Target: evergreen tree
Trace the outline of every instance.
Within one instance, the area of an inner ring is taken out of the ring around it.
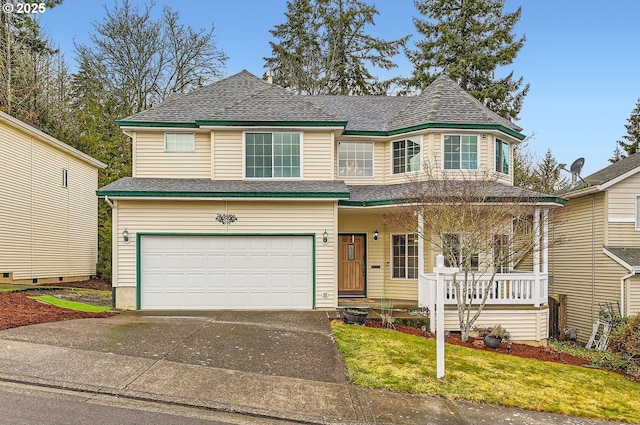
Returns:
[[[517,119],[523,100],[529,89],[528,84],[523,87],[523,78],[515,79],[513,71],[501,78],[496,77],[496,68],[506,66],[512,63],[526,41],[524,36],[516,40],[512,31],[521,16],[521,8],[512,13],[503,14],[504,0],[417,0],[415,4],[419,13],[428,19],[414,18],[415,30],[425,38],[416,43],[417,50],[406,52],[414,67],[411,77],[402,82],[408,91],[425,89],[440,73],[445,73],[466,90],[492,110],[508,119]]]
[[[391,59],[405,44],[408,37],[397,40],[387,41],[367,35],[365,31],[367,25],[374,25],[374,18],[378,13],[375,7],[359,0],[288,0],[287,22],[276,26],[271,33],[279,42],[270,42],[272,49],[272,56],[265,59],[265,67],[273,73],[273,82],[300,94],[340,94],[344,95],[385,94],[391,81],[379,81],[368,67],[390,69],[396,66]]]
[[[561,174],[562,167],[557,162],[550,149],[548,149],[542,161],[538,165],[535,171],[533,184],[531,189],[542,193],[550,194],[555,193],[567,187],[569,184],[569,179]]]
[[[619,145],[617,146],[616,146],[613,153],[613,157],[609,159],[610,164],[611,163],[615,163],[625,157],[624,156],[621,149]]]
[[[622,140],[617,141],[618,147],[621,147],[625,151],[617,159],[625,158],[627,156],[640,152],[640,98],[638,98],[636,105],[627,121],[628,122],[625,126],[628,134],[622,137],[626,142]],[[613,155],[616,155],[615,150]],[[612,162],[616,162],[611,160],[610,160]]]

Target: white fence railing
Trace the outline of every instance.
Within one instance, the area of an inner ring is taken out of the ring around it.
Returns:
[[[486,291],[488,291],[486,305],[527,305],[537,307],[548,304],[548,274],[536,274],[532,272],[516,272],[514,273],[501,273],[494,276],[488,275],[477,275],[472,279],[470,275],[467,280],[471,283],[467,287],[466,295],[472,304],[480,304]],[[436,274],[421,274],[419,278],[418,297],[418,303],[420,307],[427,307],[432,309],[436,302]],[[445,305],[457,304],[457,290],[453,275],[449,275],[444,278]],[[464,279],[464,273],[458,273],[455,278],[459,285]]]

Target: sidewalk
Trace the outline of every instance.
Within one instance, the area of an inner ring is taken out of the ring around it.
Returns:
[[[313,424],[479,424],[483,423],[525,425],[562,424],[604,424],[604,422],[558,415],[491,406],[404,393],[366,389],[343,382],[326,382],[184,363],[168,360],[166,355],[143,357],[31,342],[20,340],[17,330],[0,331],[0,380],[33,384],[122,397],[214,409],[223,411],[296,421]],[[23,331],[45,330],[50,331],[54,324],[25,327]],[[35,339],[38,335],[34,334],[24,339]]]

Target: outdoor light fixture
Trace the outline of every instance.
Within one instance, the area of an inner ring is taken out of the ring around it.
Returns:
[[[127,231],[126,227],[122,234],[124,243],[126,244],[129,243],[130,239],[128,229]]]
[[[322,244],[325,245],[328,243],[328,234],[325,228],[323,235],[322,233]]]
[[[376,229],[373,234],[373,239],[374,241],[378,241],[379,237],[379,233],[377,229]]]

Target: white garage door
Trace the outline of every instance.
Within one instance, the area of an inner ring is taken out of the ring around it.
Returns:
[[[141,280],[140,303],[141,309],[312,309],[313,271],[312,238],[307,236],[188,236],[142,235],[140,247],[140,274]]]

